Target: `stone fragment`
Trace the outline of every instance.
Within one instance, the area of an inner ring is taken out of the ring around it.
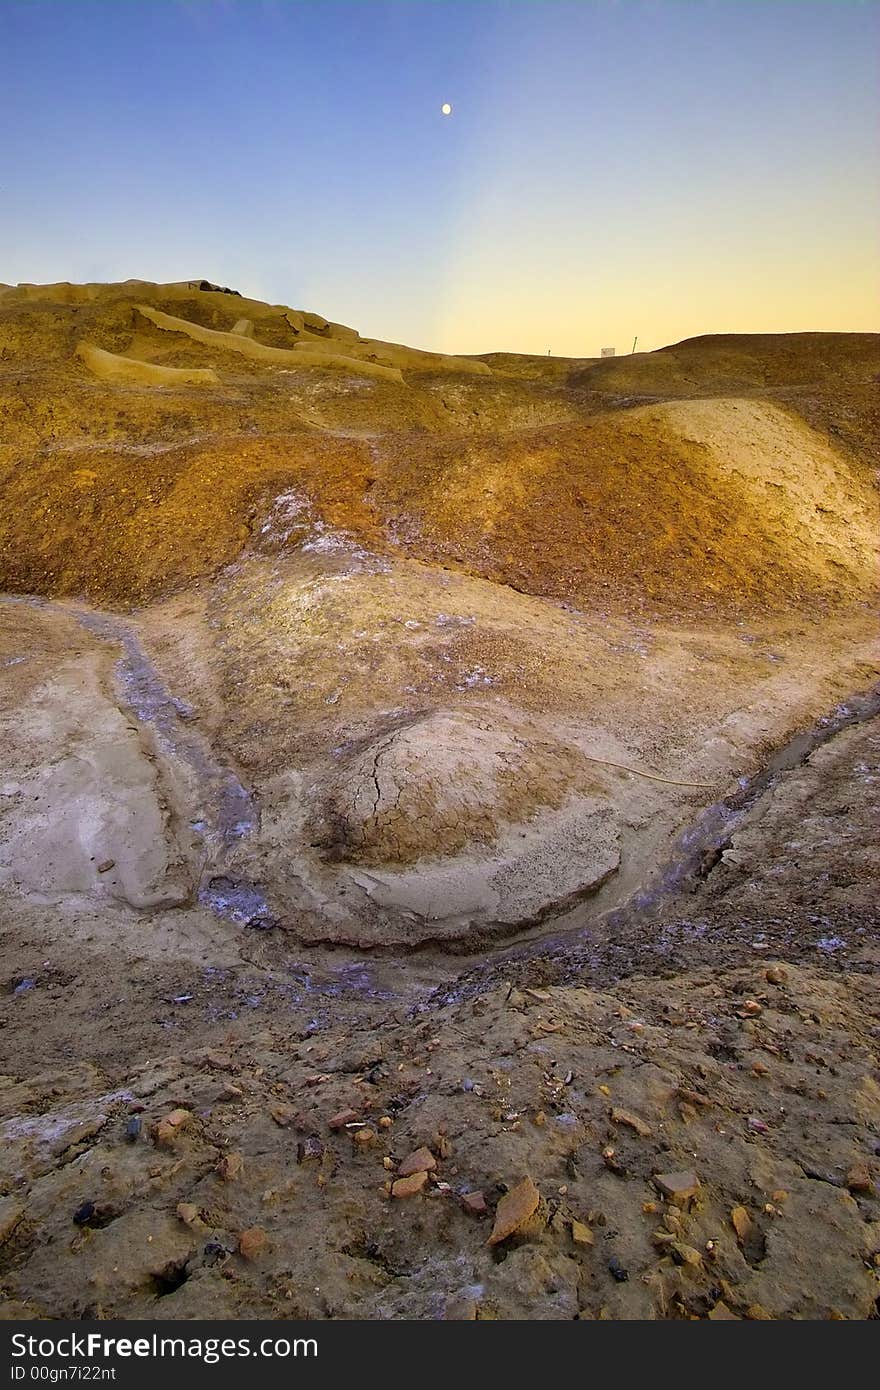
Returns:
[[[426,1147],[420,1147],[401,1162],[398,1169],[398,1176],[402,1178],[420,1172],[433,1172],[436,1168],[437,1162],[432,1152]]]
[[[216,1167],[216,1171],[221,1180],[228,1182],[235,1181],[242,1173],[244,1164],[242,1154],[233,1152],[222,1156]]]
[[[751,1234],[753,1227],[753,1221],[745,1206],[737,1205],[730,1212],[731,1223],[740,1242],[745,1243]]]
[[[355,1129],[352,1133],[353,1142],[360,1147],[366,1147],[373,1143],[377,1136],[375,1131],[370,1127],[365,1125],[361,1128]]]
[[[736,1011],[742,1017],[758,1017],[763,1011],[763,1007],[758,1001],[751,999],[745,999]]]
[[[615,1106],[611,1111],[611,1119],[613,1123],[625,1126],[633,1130],[641,1137],[646,1138],[651,1137],[653,1132],[649,1124],[636,1114]]]
[[[461,1199],[461,1203],[464,1209],[471,1214],[478,1216],[484,1215],[487,1211],[487,1206],[483,1192],[479,1190],[462,1194]]]
[[[738,1315],[732,1312],[723,1300],[719,1300],[709,1312],[708,1317],[711,1320],[739,1320]]]
[[[154,1138],[157,1143],[164,1146],[169,1146],[174,1143],[182,1130],[189,1124],[193,1117],[192,1112],[184,1108],[176,1108],[158,1121],[154,1129]]]
[[[874,1190],[874,1182],[871,1173],[866,1164],[862,1163],[856,1163],[848,1169],[846,1176],[846,1185],[850,1192],[869,1194]]]
[[[670,1248],[677,1263],[697,1269],[701,1268],[703,1263],[703,1256],[695,1247],[679,1241],[675,1241]]]
[[[248,1260],[255,1260],[267,1249],[269,1241],[267,1233],[261,1227],[252,1227],[242,1232],[239,1238],[238,1249],[242,1257]]]
[[[336,1131],[343,1129],[347,1125],[357,1122],[359,1118],[357,1112],[350,1108],[338,1112],[331,1117],[328,1122],[330,1129]]]
[[[188,1227],[192,1228],[205,1226],[201,1219],[199,1209],[194,1203],[186,1202],[179,1202],[176,1208],[176,1214],[179,1220]]]
[[[540,1203],[540,1194],[531,1177],[527,1175],[500,1200],[496,1209],[494,1225],[487,1243],[491,1246],[497,1245],[521,1229],[537,1211]]]
[[[396,1198],[403,1198],[415,1196],[423,1191],[428,1181],[428,1172],[424,1170],[396,1180],[391,1184],[391,1197]]]
[[[571,1221],[571,1232],[572,1238],[575,1244],[583,1246],[592,1246],[594,1243],[594,1237],[592,1232],[586,1224],[574,1218]]]
[[[700,1092],[690,1088],[684,1087],[677,1087],[677,1094],[680,1099],[692,1106],[703,1108],[710,1108],[714,1103],[711,1098]]]
[[[658,1190],[676,1206],[684,1206],[696,1195],[700,1187],[700,1181],[696,1173],[691,1170],[677,1170],[665,1173],[655,1174],[652,1179]]]

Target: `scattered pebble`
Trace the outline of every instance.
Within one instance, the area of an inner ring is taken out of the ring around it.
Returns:
[[[269,1239],[267,1233],[261,1227],[252,1227],[242,1232],[239,1237],[238,1246],[239,1252],[244,1259],[251,1261],[256,1259],[268,1249]]]

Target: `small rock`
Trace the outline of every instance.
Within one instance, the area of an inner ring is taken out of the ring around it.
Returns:
[[[703,1261],[702,1254],[694,1247],[682,1242],[676,1241],[669,1247],[677,1263],[695,1268],[701,1268]]]
[[[738,1315],[732,1312],[722,1300],[719,1300],[709,1312],[708,1317],[711,1320],[739,1320]]]
[[[293,1124],[296,1117],[296,1110],[292,1106],[282,1103],[274,1104],[270,1109],[270,1114],[272,1119],[279,1127],[286,1128]]]
[[[659,1190],[676,1206],[684,1206],[696,1195],[700,1187],[700,1182],[696,1173],[691,1170],[679,1170],[655,1175],[652,1180]]]
[[[491,1246],[498,1244],[523,1228],[536,1213],[539,1207],[541,1198],[538,1190],[530,1176],[527,1176],[500,1200],[496,1209],[494,1226],[487,1243]]]
[[[849,1168],[846,1175],[846,1185],[849,1191],[867,1194],[872,1192],[874,1188],[874,1181],[868,1167],[863,1163],[857,1163]]]
[[[616,1256],[612,1256],[608,1262],[608,1268],[616,1282],[627,1282],[629,1278],[629,1274],[627,1270]]]
[[[652,1240],[655,1245],[664,1250],[669,1248],[676,1242],[676,1236],[667,1229],[657,1229],[652,1234]]]
[[[188,1202],[179,1202],[176,1208],[176,1215],[187,1227],[192,1228],[204,1226],[200,1216],[199,1209],[195,1204]]]
[[[748,1117],[747,1126],[750,1132],[763,1135],[769,1133],[769,1127],[760,1117],[752,1115]]]
[[[391,1197],[396,1198],[405,1198],[417,1195],[423,1191],[428,1181],[428,1172],[424,1170],[396,1180],[391,1184]]]
[[[97,871],[100,875],[108,872],[115,867],[116,860],[108,859],[100,862],[97,866]]]
[[[357,1122],[359,1118],[357,1112],[349,1108],[336,1113],[329,1119],[328,1124],[330,1129],[336,1131],[343,1129],[346,1125]]]
[[[730,1213],[731,1222],[740,1243],[744,1243],[748,1240],[753,1228],[753,1220],[744,1206],[739,1205],[733,1208]]]
[[[626,1176],[627,1171],[625,1166],[620,1162],[617,1156],[616,1151],[611,1145],[602,1150],[602,1158],[605,1166],[615,1173],[620,1176]]]
[[[594,1237],[592,1232],[587,1225],[576,1219],[571,1219],[571,1232],[572,1238],[575,1244],[583,1246],[592,1246],[594,1243]]]
[[[646,1138],[651,1137],[653,1131],[648,1123],[639,1116],[633,1113],[615,1106],[611,1111],[611,1119],[613,1123],[620,1124],[632,1129],[641,1137]]]
[[[169,1146],[173,1144],[183,1129],[189,1124],[193,1117],[192,1112],[184,1108],[176,1108],[163,1118],[158,1121],[154,1129],[154,1137],[156,1142],[161,1145]]]
[[[234,1181],[240,1177],[244,1166],[243,1156],[239,1153],[233,1152],[222,1156],[216,1166],[216,1171],[221,1180],[228,1182]]]
[[[324,1154],[324,1146],[319,1137],[312,1135],[297,1144],[297,1164],[309,1161],[318,1161],[322,1159]]]
[[[487,1206],[483,1192],[479,1190],[462,1194],[461,1199],[461,1203],[464,1209],[471,1214],[477,1216],[482,1216],[486,1214],[487,1210]]]
[[[73,1214],[73,1223],[80,1226],[88,1226],[94,1217],[96,1210],[96,1206],[93,1201],[87,1200],[81,1204]]]
[[[136,1142],[140,1137],[142,1130],[142,1122],[139,1116],[132,1116],[125,1125],[124,1136],[127,1142],[132,1143]]]
[[[433,1172],[436,1168],[437,1164],[434,1154],[426,1147],[420,1147],[401,1162],[398,1168],[398,1176],[402,1178],[420,1172]]]
[[[251,1227],[240,1234],[238,1245],[239,1252],[246,1260],[255,1260],[267,1249],[269,1241],[267,1233],[261,1227]]]
[[[365,1147],[373,1143],[377,1136],[375,1130],[366,1125],[361,1128],[354,1130],[352,1134],[353,1143],[361,1147]]]
[[[678,1097],[689,1105],[702,1108],[707,1108],[712,1107],[714,1103],[711,1098],[700,1092],[690,1088],[684,1087],[677,1087],[677,1093]]]
[[[782,965],[771,965],[765,972],[765,979],[770,983],[777,986],[781,986],[787,983],[789,978],[787,970]]]
[[[392,1116],[384,1115],[379,1118],[378,1124],[381,1129],[388,1129],[392,1127],[393,1123]]]

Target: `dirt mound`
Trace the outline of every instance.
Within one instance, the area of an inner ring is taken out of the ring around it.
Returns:
[[[584,366],[577,375],[577,384],[617,394],[657,394],[663,396],[689,396],[695,394],[736,394],[756,388],[783,388],[864,383],[877,379],[880,334],[815,333],[782,334],[703,335],[651,352],[598,360]]]
[[[457,359],[378,343],[317,315],[232,296],[197,281],[161,286],[134,281],[114,286],[20,286],[0,294],[0,456],[2,583],[8,590],[79,594],[119,604],[142,602],[211,576],[247,549],[271,515],[276,495],[304,494],[316,518],[375,549],[454,566],[528,592],[573,602],[746,610],[814,600],[847,601],[865,592],[873,573],[877,510],[867,442],[869,418],[858,394],[878,368],[878,339],[867,334],[698,339],[655,353],[563,370],[555,359]],[[836,425],[827,396],[833,379],[844,394]],[[648,395],[670,398],[666,405],[637,405]]]
[[[488,577],[525,591],[581,602],[607,591],[675,604],[708,601],[739,608],[824,597],[841,600],[869,589],[876,576],[877,494],[822,437],[777,405],[761,402],[721,399],[667,404],[599,414],[580,425],[497,437],[389,439],[381,447],[382,471],[371,496],[417,554],[464,564]]]
[[[321,846],[327,859],[366,864],[392,861],[401,866],[425,857],[443,857],[472,844],[490,844],[498,837],[499,821],[520,822],[541,806],[557,806],[578,776],[577,755],[562,746],[529,747],[515,731],[444,712],[400,726],[363,748],[352,749],[337,765],[333,786],[322,798]]]

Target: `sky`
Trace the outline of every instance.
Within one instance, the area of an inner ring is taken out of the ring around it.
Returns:
[[[443,351],[513,351],[593,356],[603,347],[650,349],[701,333],[877,329],[880,298],[880,0],[29,0],[0,0],[0,282],[208,278],[254,297],[313,310],[372,336]]]

